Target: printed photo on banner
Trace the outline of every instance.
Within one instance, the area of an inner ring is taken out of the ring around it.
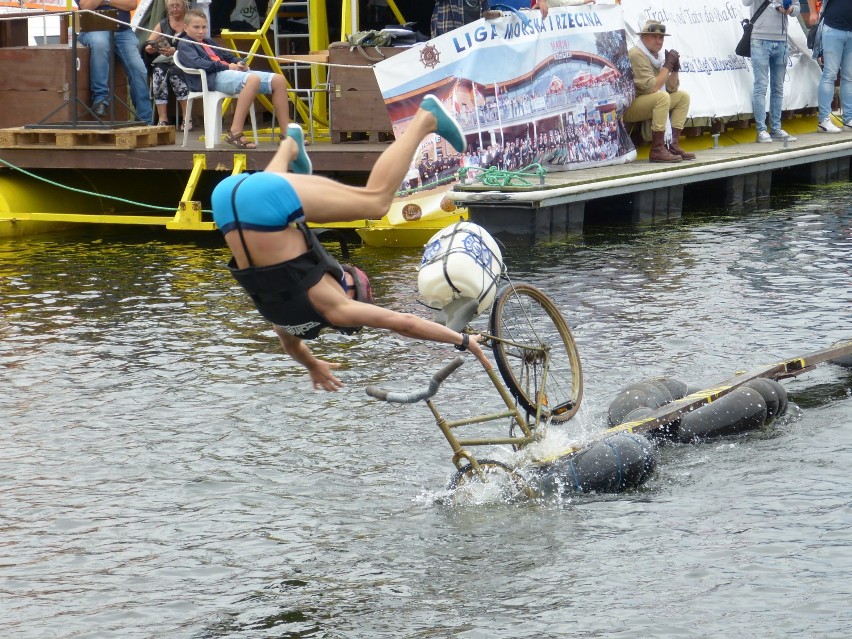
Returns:
[[[376,64],[377,79],[397,137],[405,130],[424,95],[435,94],[463,127],[469,149],[460,155],[435,135],[422,145],[403,188],[408,189],[436,188],[454,179],[460,167],[479,172],[491,168],[515,172],[536,163],[550,172],[631,161],[637,155],[619,115],[633,98],[633,82],[627,55],[627,42],[619,7],[588,5],[552,10],[543,21],[538,11],[523,12],[522,17],[507,12],[497,20],[479,20]]]

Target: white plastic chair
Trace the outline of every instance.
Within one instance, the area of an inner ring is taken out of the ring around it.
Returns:
[[[238,94],[231,94],[208,89],[206,73],[200,69],[186,67],[180,62],[177,50],[174,55],[174,62],[185,74],[196,75],[200,76],[202,88],[200,92],[191,91],[187,97],[187,112],[191,118],[193,100],[201,97],[203,104],[203,109],[205,144],[206,149],[214,149],[217,143],[221,141],[222,133],[222,102],[229,98],[236,98]],[[256,115],[254,103],[252,103],[249,111],[254,143],[257,144],[257,132]],[[187,145],[188,128],[184,125],[183,147]]]

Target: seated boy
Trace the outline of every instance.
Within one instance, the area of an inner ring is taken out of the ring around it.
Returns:
[[[234,115],[226,142],[240,149],[254,149],[257,145],[247,141],[243,132],[246,118],[252,103],[258,93],[272,96],[272,102],[281,125],[281,131],[285,130],[289,119],[287,87],[286,79],[280,75],[268,72],[250,71],[247,66],[229,51],[214,49],[215,43],[206,36],[208,24],[205,14],[196,8],[186,11],[184,33],[179,41],[177,49],[180,61],[186,67],[202,69],[206,74],[209,89],[231,94],[238,94]],[[188,73],[186,79],[190,91],[201,91],[201,85],[199,77]]]

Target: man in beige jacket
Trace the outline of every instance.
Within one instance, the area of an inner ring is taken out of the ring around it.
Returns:
[[[633,72],[636,97],[623,115],[624,122],[640,122],[651,119],[652,145],[649,157],[650,162],[677,162],[694,159],[696,155],[683,151],[679,146],[678,141],[684,127],[690,104],[690,95],[679,89],[679,53],[673,49],[663,53],[664,38],[668,36],[665,25],[658,21],[648,20],[639,34],[641,41],[627,52]],[[671,141],[667,147],[665,141],[667,126],[671,126]]]

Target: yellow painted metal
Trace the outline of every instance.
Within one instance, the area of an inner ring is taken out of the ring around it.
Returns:
[[[212,222],[203,222],[202,217],[201,203],[192,199],[202,174],[206,167],[206,154],[193,154],[193,164],[187,184],[182,195],[175,215],[164,224],[168,230],[214,230],[217,226]],[[236,155],[241,155],[245,158],[244,154],[235,154],[235,161],[236,165]]]
[[[309,37],[309,46],[311,52],[327,50],[329,46],[328,19],[327,20],[326,0],[311,0],[311,10],[308,17]],[[311,64],[311,75],[312,87],[327,85],[328,77],[328,69],[327,65]],[[318,120],[322,123],[328,124],[328,95],[323,100],[314,100],[314,109],[315,121]]]
[[[400,25],[403,25],[407,22],[398,8],[394,0],[386,0],[389,7],[398,21]]]
[[[141,225],[166,225],[175,218],[171,217],[132,215],[95,214],[77,213],[48,213],[33,212],[29,213],[18,213],[7,219],[40,222],[61,222],[94,224]]]
[[[273,72],[285,75],[269,43],[268,34],[281,8],[282,0],[275,0],[270,6],[265,20],[257,31],[232,31],[228,29],[222,29],[222,40],[229,49],[238,50],[237,42],[252,42],[245,54],[246,64],[250,65],[258,51],[262,49]],[[324,0],[319,0],[311,5],[311,11],[308,17],[308,41],[312,52],[328,48],[328,28]],[[328,126],[328,109],[324,101],[314,102],[314,113],[310,113],[308,106],[297,93],[290,91],[288,94],[299,117],[306,122],[309,118],[321,125]],[[316,64],[311,67],[311,82],[314,87],[325,83],[327,69],[323,66],[320,70]],[[266,95],[257,95],[258,100],[271,112],[275,109]],[[231,102],[230,98],[222,102],[222,111],[226,110]]]
[[[274,21],[277,17],[283,0],[275,0],[270,6],[265,20],[258,30],[249,32],[241,32],[225,29],[221,30],[221,37],[227,48],[238,51],[237,42],[252,42],[245,55],[245,63],[250,66],[259,49],[263,51],[273,72],[283,75],[283,71],[270,44],[268,36]],[[308,107],[302,99],[294,92],[288,92],[289,98],[300,117],[306,121],[314,116],[309,113]],[[272,103],[266,95],[257,95],[258,100],[271,112],[275,111]],[[226,98],[223,102],[223,111],[227,109],[231,100]]]
[[[357,32],[359,23],[359,9],[357,0],[342,0],[341,11],[341,41],[345,41],[347,36]]]

